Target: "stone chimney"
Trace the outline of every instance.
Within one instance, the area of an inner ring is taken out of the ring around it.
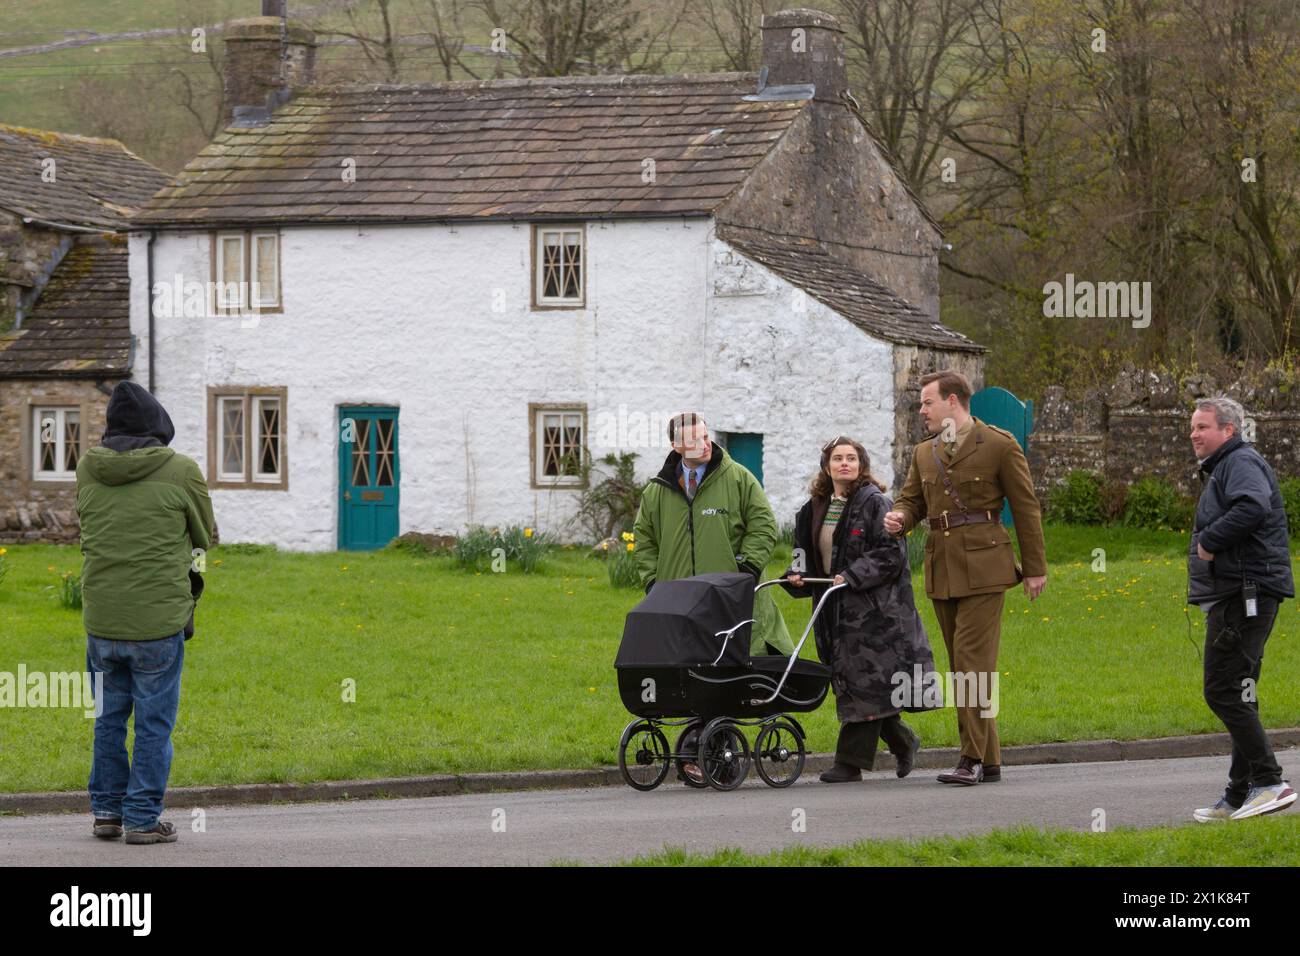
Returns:
[[[762,67],[760,75],[760,96],[765,87],[794,87],[812,85],[815,89],[814,99],[839,102],[840,93],[847,89],[842,27],[836,17],[817,10],[798,8],[763,16],[762,22]]]
[[[294,88],[312,83],[316,49],[315,34],[307,28],[273,15],[230,22],[224,30],[225,60],[223,81],[225,104],[225,125],[258,126],[269,122],[271,111],[288,100]],[[263,0],[263,11],[283,11],[282,0]]]

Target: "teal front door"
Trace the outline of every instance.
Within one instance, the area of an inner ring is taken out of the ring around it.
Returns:
[[[394,407],[368,406],[341,406],[339,410],[339,550],[370,550],[383,547],[399,533],[399,513],[400,467],[398,449],[398,409]]]
[[[989,387],[973,394],[970,401],[970,413],[988,424],[1010,431],[1027,454],[1028,439],[1033,423],[1033,400],[1022,401],[1012,393],[1000,387]],[[1013,524],[1009,504],[1004,503],[1002,523],[1009,526]]]
[[[729,455],[751,472],[758,480],[761,486],[763,482],[763,435],[756,433],[725,433],[721,442]]]

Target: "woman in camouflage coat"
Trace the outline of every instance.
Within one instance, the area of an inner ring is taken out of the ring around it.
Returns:
[[[920,746],[920,737],[902,722],[901,710],[921,710],[920,701],[903,701],[917,706],[900,706],[894,701],[900,685],[894,674],[904,673],[910,680],[918,663],[925,674],[934,671],[933,655],[913,597],[905,540],[889,535],[883,528],[883,515],[893,507],[880,482],[871,475],[869,458],[862,444],[840,435],[823,447],[820,468],[812,484],[811,497],[796,516],[793,563],[784,586],[791,595],[819,600],[828,586],[805,583],[803,577],[826,577],[849,586],[834,593],[814,625],[818,657],[832,668],[832,686],[841,725],[834,766],[820,777],[825,783],[861,780],[861,770],[871,769],[879,739],[883,738],[896,759],[899,778],[908,775]]]

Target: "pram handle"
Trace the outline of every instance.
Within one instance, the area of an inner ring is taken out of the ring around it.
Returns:
[[[841,588],[847,587],[847,583],[834,584],[834,578],[813,578],[805,577],[801,579],[806,583],[830,585],[819,600],[776,688],[770,697],[762,700],[753,699],[750,703],[761,706],[774,701],[779,695],[808,635],[812,630],[814,622],[831,593]],[[786,582],[784,577],[760,583],[755,589],[755,593],[767,586]]]
[[[834,578],[817,578],[804,576],[802,579],[804,583],[821,584],[833,584]],[[756,586],[755,592],[764,588],[772,585],[788,583],[788,579],[784,577],[763,582]]]

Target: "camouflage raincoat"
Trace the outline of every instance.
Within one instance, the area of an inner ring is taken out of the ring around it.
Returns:
[[[804,555],[805,566],[799,573],[806,577],[832,577],[841,573],[849,586],[834,593],[813,626],[818,657],[832,668],[832,688],[836,698],[837,716],[842,723],[884,718],[900,712],[933,709],[932,701],[908,700],[901,709],[891,700],[899,684],[893,675],[903,672],[911,678],[918,663],[923,673],[934,671],[934,661],[925,630],[914,602],[905,540],[886,533],[882,518],[893,502],[870,482],[859,489],[846,505],[834,534],[830,574],[823,573],[816,544],[817,534],[830,503],[824,499],[810,499],[796,516],[794,543],[796,556]],[[802,590],[785,584],[786,591],[797,597],[812,597],[815,605],[825,591],[825,585],[806,585]]]

